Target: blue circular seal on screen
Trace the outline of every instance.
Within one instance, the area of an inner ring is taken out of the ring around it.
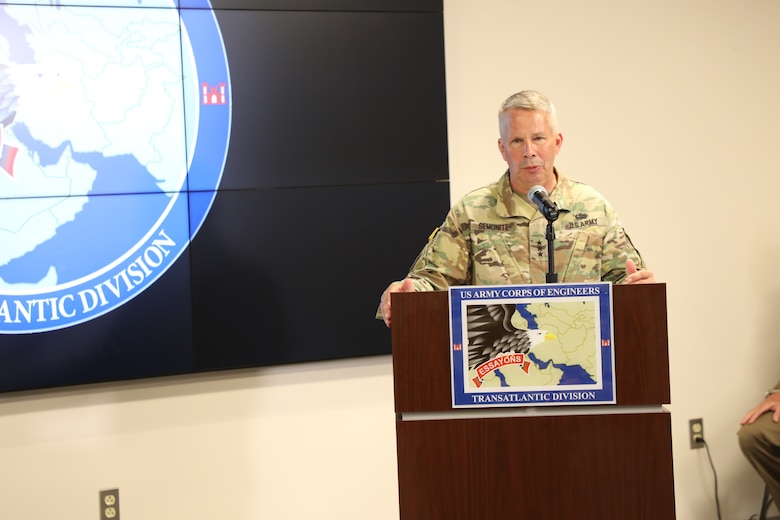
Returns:
[[[230,138],[231,92],[227,56],[217,21],[206,0],[186,0],[179,9],[171,0],[110,0],[111,8],[81,5],[0,5],[0,334],[20,334],[50,331],[73,326],[113,311],[154,284],[181,256],[207,217],[222,177]]]

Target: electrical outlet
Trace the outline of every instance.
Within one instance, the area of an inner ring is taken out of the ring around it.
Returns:
[[[119,490],[118,489],[113,489],[100,491],[100,520],[120,520],[119,509]]]
[[[704,447],[703,421],[700,417],[696,419],[690,419],[689,424],[690,449],[699,449]]]

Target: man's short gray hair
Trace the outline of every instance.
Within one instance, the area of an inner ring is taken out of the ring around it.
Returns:
[[[544,112],[548,115],[548,119],[553,132],[557,133],[558,129],[556,110],[552,102],[545,95],[533,90],[525,90],[514,94],[507,98],[501,105],[498,116],[500,127],[503,123],[503,118],[506,112],[513,109],[536,110]]]

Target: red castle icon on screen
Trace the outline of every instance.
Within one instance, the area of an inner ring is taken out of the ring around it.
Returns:
[[[201,84],[201,101],[202,105],[226,105],[227,102],[226,97],[226,82],[222,82],[214,86],[204,83]]]

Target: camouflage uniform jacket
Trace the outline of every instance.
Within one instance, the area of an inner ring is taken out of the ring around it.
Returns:
[[[413,278],[416,291],[443,290],[455,285],[544,284],[548,270],[546,230],[548,222],[535,205],[531,205],[525,198],[513,192],[507,171],[497,182],[467,194],[451,209],[442,225],[431,237],[407,276]],[[569,179],[556,170],[558,181],[550,196],[559,208],[559,217],[555,222],[554,260],[559,282],[586,282],[607,281],[618,283],[626,277],[625,263],[628,258],[633,259],[640,270],[645,267],[642,258],[625,232],[616,213],[603,196],[589,186]]]

